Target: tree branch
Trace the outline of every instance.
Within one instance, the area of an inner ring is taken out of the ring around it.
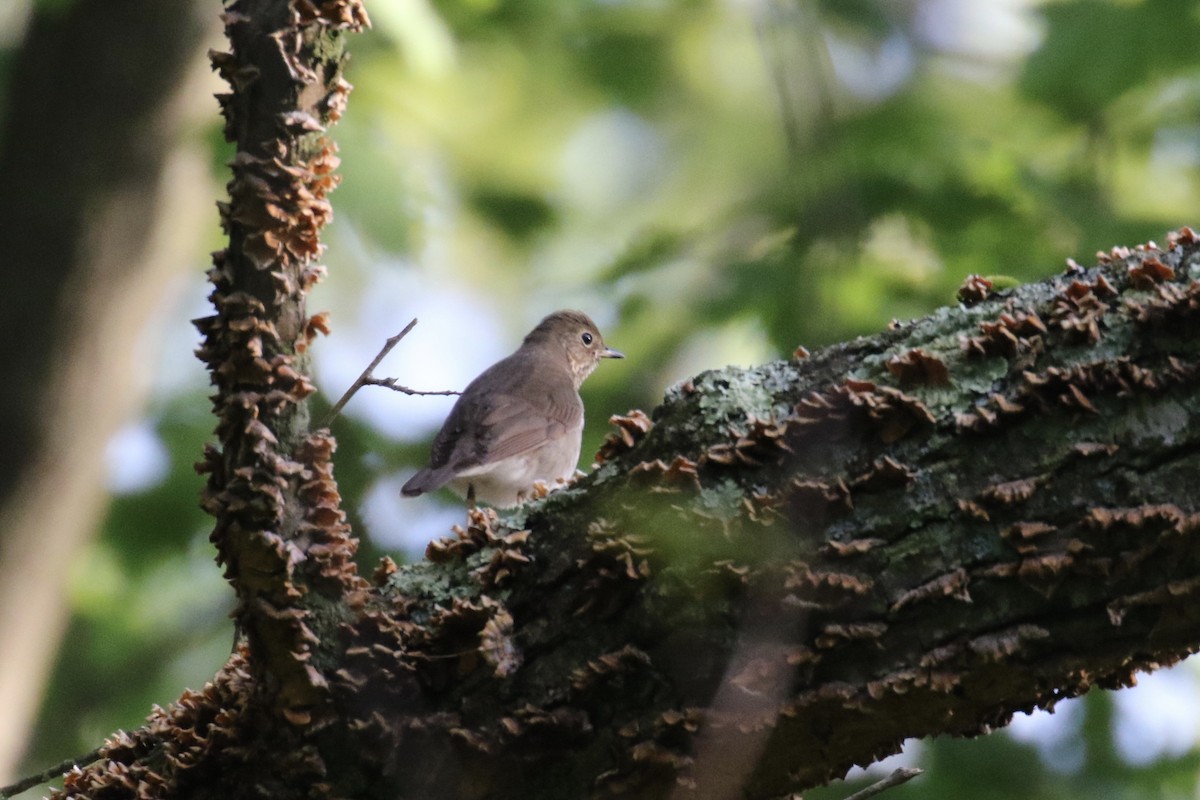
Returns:
[[[332,687],[364,757],[350,772],[382,780],[400,796],[456,796],[482,784],[482,795],[659,797],[689,786],[703,797],[772,797],[824,783],[851,767],[896,752],[904,738],[938,733],[973,734],[1094,687],[1127,685],[1136,671],[1173,663],[1200,643],[1195,602],[1200,576],[1193,538],[1200,529],[1200,509],[1191,487],[1197,467],[1200,292],[1196,237],[1184,231],[1165,252],[1146,249],[1097,268],[1008,292],[797,361],[706,373],[672,391],[652,417],[622,417],[594,475],[503,520],[479,510],[454,540],[430,545],[429,560],[391,574],[380,602],[342,630],[348,645]]]
[[[366,23],[355,0],[241,0],[225,13],[234,51],[213,58],[236,91],[223,102],[239,151],[224,217],[232,242],[213,269],[215,316],[199,322],[215,386],[219,445],[207,454],[206,504],[218,521],[212,537],[237,593],[246,643],[210,684],[105,744],[103,761],[67,776],[62,796],[201,796],[303,798],[773,797],[815,786],[896,749],[909,736],[977,733],[1028,710],[1177,661],[1199,644],[1200,502],[1193,489],[1200,458],[1200,242],[1186,229],[1158,248],[1109,254],[1100,267],[995,295],[978,279],[964,288],[962,307],[793,361],[705,373],[672,390],[654,414],[620,417],[592,475],[502,518],[478,508],[452,539],[431,544],[425,561],[399,569],[385,558],[371,587],[358,577],[331,466],[332,438],[306,430],[304,351],[323,321],[303,313],[334,163],[321,120],[337,117],[346,93],[334,31]]]
[[[410,396],[444,396],[462,394],[454,390],[435,391],[415,390],[398,384],[398,378],[375,378],[372,373],[379,364],[412,329],[418,323],[415,318],[397,334],[387,339],[384,345],[370,363],[319,423],[318,428],[327,428],[350,400],[363,386],[370,385],[382,386]]]
[[[32,788],[55,779],[72,769],[79,766],[87,765],[97,760],[101,754],[101,749],[98,748],[82,756],[65,760],[36,774],[30,775],[11,784],[0,788],[0,800],[8,800]]]
[[[155,715],[148,727],[106,753],[126,773],[143,763],[149,737],[175,768],[169,773],[226,794],[267,761],[291,760],[296,777],[271,788],[275,796],[308,796],[315,774],[334,797],[774,797],[829,782],[854,765],[892,754],[908,736],[978,733],[1092,688],[1128,685],[1136,671],[1174,663],[1200,644],[1199,500],[1192,489],[1200,460],[1200,240],[1186,228],[1162,251],[1118,252],[1101,266],[992,296],[975,280],[962,295],[971,304],[793,361],[705,373],[673,389],[653,415],[620,416],[593,475],[501,518],[489,509],[474,509],[454,538],[430,544],[426,561],[399,569],[385,558],[372,590],[350,590],[312,615],[310,662],[328,688],[329,703],[315,726],[283,721],[252,701],[265,679],[239,656],[205,691]],[[329,544],[308,548],[308,558],[331,558]],[[67,786],[93,785],[89,768]],[[224,720],[200,731],[196,718]]]
[[[884,778],[845,798],[844,800],[867,800],[880,794],[886,790],[905,783],[921,774],[923,770],[914,768],[898,768]]]

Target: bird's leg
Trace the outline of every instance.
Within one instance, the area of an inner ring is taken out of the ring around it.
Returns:
[[[469,482],[466,499],[469,510],[474,510],[476,507],[475,492],[474,484]]]

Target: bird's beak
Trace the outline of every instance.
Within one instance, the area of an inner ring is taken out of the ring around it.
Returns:
[[[610,347],[608,347],[600,354],[602,358],[623,358],[625,357],[623,353]]]

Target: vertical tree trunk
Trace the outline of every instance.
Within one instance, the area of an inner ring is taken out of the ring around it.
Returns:
[[[0,523],[0,640],[9,656],[0,660],[0,777],[10,772],[19,756],[66,619],[65,567],[92,533],[104,501],[103,453],[107,440],[128,415],[146,383],[146,365],[134,362],[135,343],[160,300],[169,276],[195,252],[211,198],[205,148],[187,144],[181,135],[201,118],[194,98],[203,95],[203,51],[216,32],[215,10],[196,0],[79,0],[61,8],[39,5],[13,64],[0,147],[0,280],[6,288],[0,336],[8,345],[0,369]]]

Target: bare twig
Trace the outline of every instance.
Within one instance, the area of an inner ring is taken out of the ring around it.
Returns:
[[[462,391],[454,390],[438,390],[434,391],[416,390],[396,384],[398,379],[394,378],[375,378],[371,377],[363,380],[363,385],[382,386],[407,395],[418,396],[439,396],[460,395]]]
[[[418,320],[414,318],[401,332],[387,339],[384,345],[372,361],[325,416],[318,427],[328,427],[356,392],[365,385],[374,385],[383,386],[410,395],[455,395],[461,393],[453,390],[431,391],[421,391],[398,385],[396,378],[387,378],[381,379],[373,377],[372,372],[390,352],[415,326]]]
[[[923,770],[916,768],[901,767],[895,770],[885,778],[845,798],[844,800],[866,800],[877,795],[886,790],[902,784],[921,774]]]
[[[85,766],[99,759],[101,755],[101,749],[98,748],[81,757],[66,760],[35,775],[29,776],[7,786],[0,787],[0,800],[7,800],[31,788],[58,778],[76,766]]]

